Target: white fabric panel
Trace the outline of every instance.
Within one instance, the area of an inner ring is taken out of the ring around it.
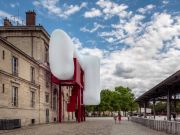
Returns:
[[[87,105],[98,105],[100,102],[100,61],[98,57],[94,56],[85,56],[81,57],[78,57],[79,59],[80,64],[82,67],[84,71],[84,84],[85,82],[84,91],[84,104]]]

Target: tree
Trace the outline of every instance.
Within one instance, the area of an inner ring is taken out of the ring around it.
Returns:
[[[86,107],[86,111],[89,112],[93,112],[94,111],[94,107],[91,105],[87,105]]]
[[[103,90],[102,90],[100,95],[101,97],[101,101],[99,105],[97,106],[87,106],[86,109],[88,112],[97,111],[101,112],[110,111],[110,112],[114,111],[118,111],[122,110],[125,114],[125,116],[127,111],[131,111],[131,112],[137,108],[137,103],[134,102],[135,97],[131,90],[129,88],[125,88],[121,86],[118,87],[115,87],[115,91],[107,89]]]
[[[110,102],[111,104],[112,96],[112,91],[107,89],[106,90],[102,90],[100,95],[101,97],[101,101],[99,105],[99,110],[103,112],[106,111],[111,111],[112,110],[111,106]]]
[[[126,112],[129,111],[131,111],[132,112],[136,106],[135,102],[134,101],[135,98],[133,93],[132,92],[129,88],[125,88],[121,86],[117,87],[115,87],[115,92],[118,92],[120,96],[120,101],[119,101],[120,103],[120,107],[123,112],[124,112],[124,113],[126,117]]]

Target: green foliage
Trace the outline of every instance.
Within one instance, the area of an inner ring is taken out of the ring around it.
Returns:
[[[167,109],[167,105],[166,101],[162,102],[163,101],[160,101],[156,102],[155,106],[155,110],[156,114],[159,114],[166,113]],[[175,111],[176,113],[180,113],[180,103],[177,99],[176,104],[176,110],[174,110],[174,103],[172,100],[171,107],[172,111]],[[153,111],[153,105],[151,102],[150,107]]]
[[[90,105],[86,106],[86,108],[87,112],[91,112],[94,111],[94,107],[91,105]]]
[[[176,101],[176,112],[179,113],[180,113],[180,102],[178,101]]]
[[[97,111],[101,112],[108,111],[120,111],[120,110],[125,112],[130,111],[132,111],[136,109],[137,108],[137,104],[134,101],[134,95],[130,89],[129,88],[125,88],[121,86],[117,87],[116,87],[114,91],[108,89],[102,90],[100,95],[101,97],[101,101],[99,105],[97,106],[87,106],[86,109],[89,112]]]
[[[162,102],[158,102],[155,106],[155,111],[158,112],[166,112],[166,103]]]

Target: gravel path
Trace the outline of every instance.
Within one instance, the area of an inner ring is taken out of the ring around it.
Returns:
[[[88,118],[86,122],[80,123],[76,123],[72,122],[59,124],[49,124],[39,125],[31,127],[27,127],[19,129],[11,130],[7,132],[5,131],[0,131],[0,135],[2,134],[3,135],[167,135],[164,133],[155,131],[135,123],[125,120],[121,121],[121,123],[115,124],[112,118]]]

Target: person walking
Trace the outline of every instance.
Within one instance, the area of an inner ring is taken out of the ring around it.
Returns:
[[[176,121],[176,113],[174,113],[176,112],[172,113],[174,121]]]
[[[114,117],[115,124],[116,124],[117,118],[118,117],[114,114],[113,118]]]
[[[118,114],[118,118],[120,124],[121,119],[121,115],[119,111]]]

